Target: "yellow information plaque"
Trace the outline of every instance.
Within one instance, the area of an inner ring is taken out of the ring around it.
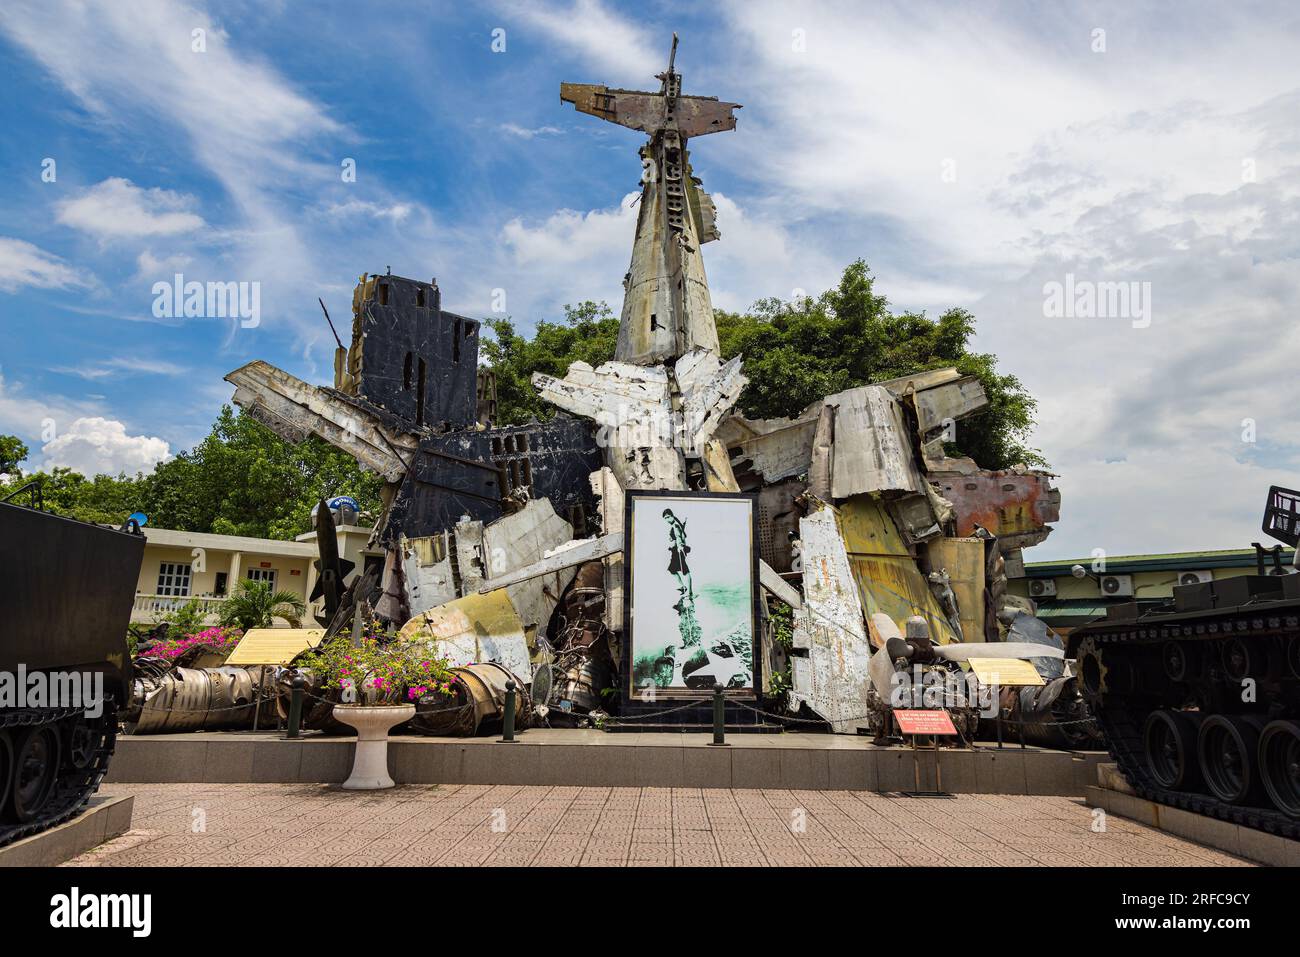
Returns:
[[[261,628],[247,631],[227,660],[226,664],[243,666],[274,665],[286,665],[298,654],[317,645],[323,638],[324,628],[293,629],[275,628]]]
[[[971,658],[968,663],[975,672],[981,684],[1006,687],[1017,686],[1042,686],[1045,682],[1030,661],[1018,659],[990,658]]]

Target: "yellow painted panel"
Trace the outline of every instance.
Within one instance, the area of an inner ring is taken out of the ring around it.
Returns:
[[[1021,686],[1041,686],[1046,683],[1030,661],[1018,659],[984,658],[970,658],[969,663],[982,684],[1004,687]]]
[[[943,569],[947,571],[956,597],[964,641],[970,643],[984,640],[986,566],[983,540],[974,538],[940,538],[927,543],[930,567],[936,571]]]
[[[860,594],[873,645],[881,646],[870,617],[875,613],[885,613],[904,630],[907,618],[918,615],[927,619],[931,634],[940,645],[958,640],[904,541],[881,503],[866,494],[848,499],[840,509],[841,525],[849,560]]]
[[[249,666],[266,665],[286,665],[298,654],[317,645],[323,636],[324,628],[296,629],[262,628],[247,631],[225,663],[229,665]]]

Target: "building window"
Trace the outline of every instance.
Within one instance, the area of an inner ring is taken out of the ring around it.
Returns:
[[[190,563],[181,563],[161,562],[160,567],[156,594],[166,596],[185,597],[190,595],[191,567]]]
[[[272,590],[275,590],[277,573],[274,569],[252,568],[247,570],[247,579],[255,581],[267,582]]]

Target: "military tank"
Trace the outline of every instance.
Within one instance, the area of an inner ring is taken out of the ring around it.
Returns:
[[[75,817],[105,775],[115,745],[119,703],[125,701],[131,676],[126,633],[146,540],[134,522],[120,530],[82,522],[9,501],[0,501],[0,846]]]
[[[1122,773],[1140,797],[1292,838],[1300,838],[1300,572],[1300,568],[1283,568],[1278,547],[1268,550],[1257,544],[1257,574],[1177,586],[1168,605],[1141,613],[1135,603],[1111,608],[1108,618],[1076,629],[1070,637],[1084,696]],[[1273,487],[1265,514],[1264,531],[1292,546],[1300,539],[1300,492]]]

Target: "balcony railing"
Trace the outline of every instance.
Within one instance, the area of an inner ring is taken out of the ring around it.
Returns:
[[[136,594],[130,618],[134,621],[156,621],[174,612],[190,602],[198,602],[205,619],[210,618],[215,619],[225,598],[221,597],[171,596],[144,594]]]
[[[144,594],[136,594],[130,620],[137,623],[155,623],[192,601],[200,602],[204,624],[216,624],[221,604],[226,601],[226,597],[171,596]],[[314,615],[323,613],[323,600],[308,604],[303,621],[304,627],[316,627]],[[276,619],[275,623],[280,626],[283,619]]]

